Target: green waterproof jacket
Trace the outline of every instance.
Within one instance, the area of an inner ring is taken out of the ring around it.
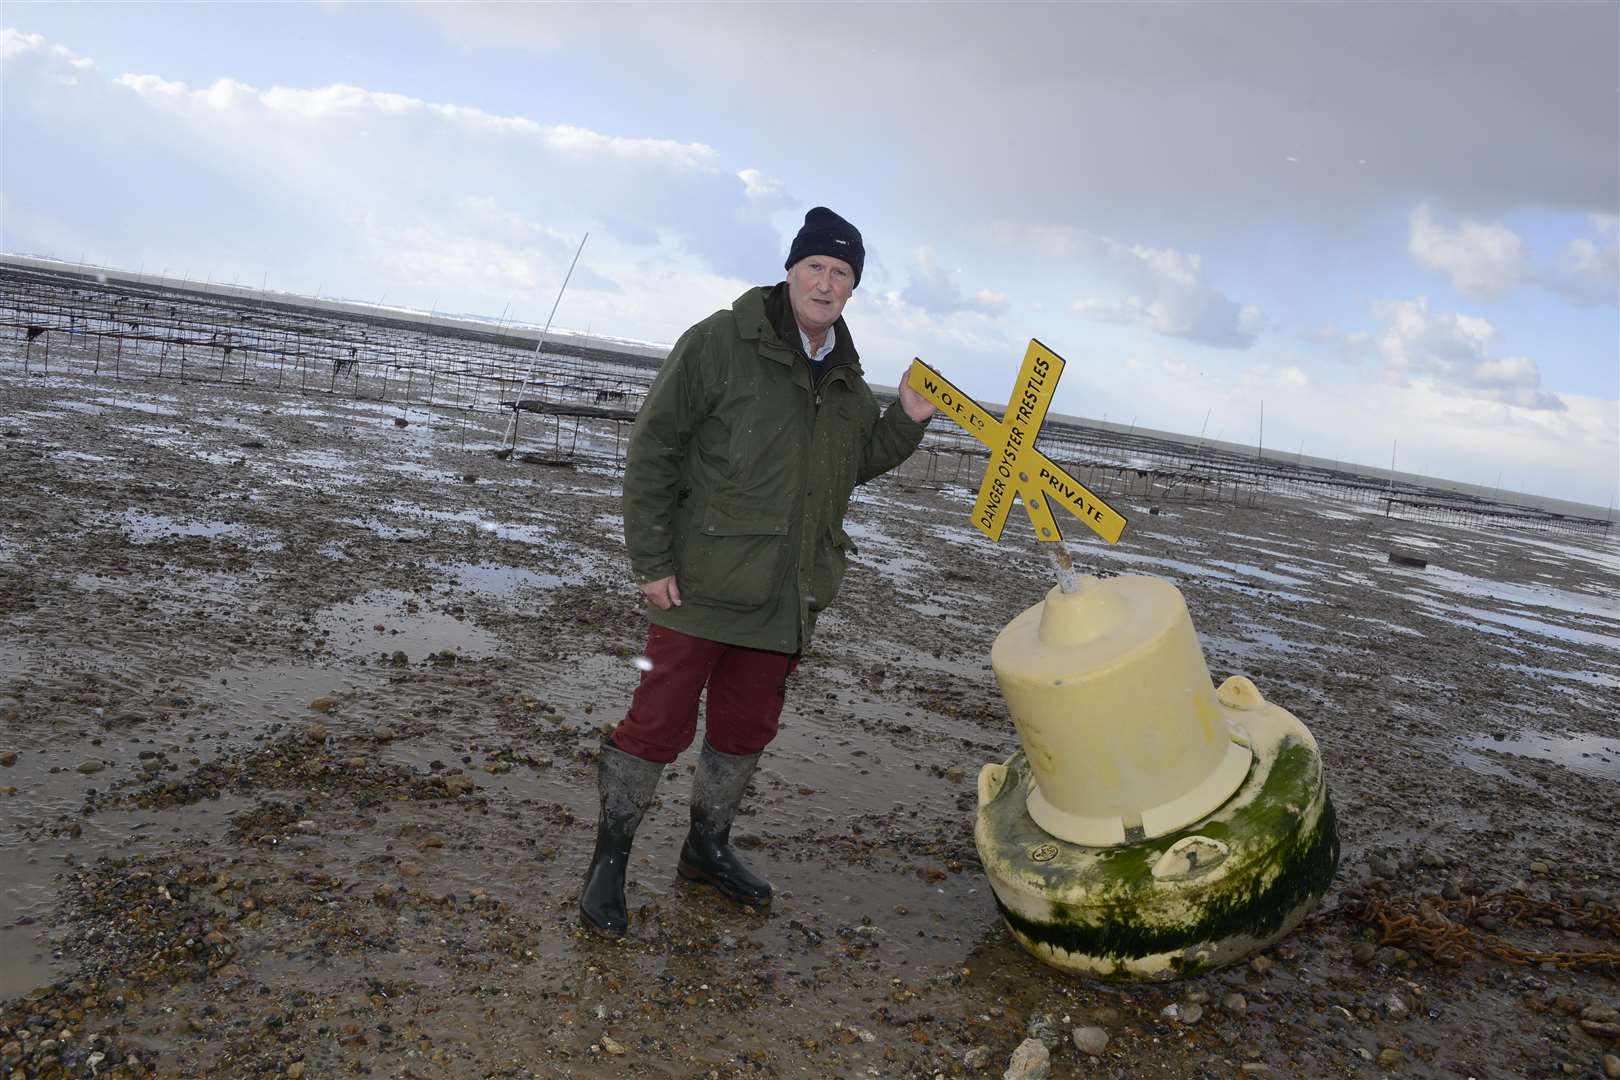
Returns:
[[[664,363],[636,419],[628,450],[623,502],[626,545],[638,584],[674,575],[683,605],[667,610],[648,607],[650,621],[693,636],[760,649],[796,653],[808,649],[818,612],[836,596],[853,546],[842,524],[853,488],[900,464],[916,449],[925,430],[895,402],[882,416],[862,373],[845,321],[835,323],[836,342],[818,381],[804,352],[781,284],[751,290],[683,334]]]

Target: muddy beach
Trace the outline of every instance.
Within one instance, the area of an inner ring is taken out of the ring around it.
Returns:
[[[668,772],[632,855],[630,936],[602,943],[577,927],[576,893],[595,832],[595,745],[626,704],[645,625],[621,555],[617,472],[605,462],[562,468],[495,458],[501,422],[315,394],[0,369],[0,1064],[10,1076],[793,1077],[999,1076],[1026,1037],[1050,1041],[1053,1077],[1620,1076],[1620,553],[1614,538],[1461,529],[1385,518],[1359,508],[1270,496],[1255,507],[1122,502],[1131,526],[1117,549],[1070,534],[1078,562],[1092,572],[1161,574],[1183,589],[1216,680],[1240,672],[1309,725],[1322,748],[1344,848],[1338,879],[1319,913],[1255,962],[1182,983],[1122,987],[1074,980],[1031,960],[1003,930],[972,843],[975,773],[1017,746],[987,663],[995,632],[1048,588],[1052,574],[1017,518],[1000,547],[970,529],[971,489],[922,484],[911,468],[864,488],[850,517],[859,554],[801,672],[736,831],[778,893],[770,911],[743,911],[674,877],[692,754]],[[1387,944],[1378,913],[1426,927]],[[1427,568],[1391,564],[1390,547],[1426,555]]]

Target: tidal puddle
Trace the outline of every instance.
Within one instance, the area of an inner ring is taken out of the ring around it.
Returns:
[[[886,578],[899,581],[924,573],[928,570],[928,563],[904,553],[907,548],[870,525],[846,520],[845,529],[856,543],[858,550],[854,557],[855,561],[868,565]]]
[[[1305,586],[1309,584],[1307,580],[1260,569],[1252,565],[1211,559],[1208,564],[1229,570],[1241,577],[1250,578],[1269,583],[1293,587]]]
[[[177,846],[198,845],[198,839],[176,841],[176,837],[202,837],[201,844],[209,844],[223,838],[230,816],[251,805],[251,800],[228,795],[189,806],[159,810],[104,811],[76,818],[83,833],[75,840],[46,835],[34,839],[15,833],[0,845],[0,857],[6,868],[0,891],[0,1000],[13,998],[65,975],[55,958],[47,931],[40,929],[59,903],[58,875],[102,857],[127,857],[138,854],[169,854]]]
[[[1376,626],[1388,631],[1406,636],[1421,638],[1425,636],[1421,631],[1384,620],[1366,616],[1354,615],[1347,615],[1347,619]]]
[[[1423,581],[1425,585],[1470,598],[1500,601],[1522,607],[1535,607],[1620,623],[1620,596],[1597,596],[1575,593],[1552,587],[1486,580],[1445,568],[1432,566],[1419,575],[1403,570],[1394,571],[1401,576]]]
[[[1462,606],[1439,603],[1418,595],[1413,610],[1430,617],[1490,633],[1518,637],[1513,631],[1518,630],[1561,641],[1620,651],[1620,636],[1606,635],[1557,625],[1526,617]],[[1454,618],[1452,613],[1465,616],[1475,621],[1471,622]]]
[[[372,534],[381,539],[396,541],[407,541],[421,539],[428,535],[426,530],[414,527],[394,525],[375,518],[360,519],[352,518],[339,518],[336,523],[350,526]]]
[[[422,661],[436,653],[448,652],[466,659],[492,656],[498,644],[496,637],[455,614],[430,609],[425,599],[403,590],[380,590],[324,610],[315,619],[333,647],[357,655],[403,652],[412,663]]]
[[[1324,653],[1342,653],[1346,651],[1343,647],[1311,643],[1294,640],[1281,633],[1252,625],[1238,624],[1243,637],[1239,638],[1213,635],[1199,635],[1208,648],[1239,657],[1255,657],[1262,654],[1303,656]]]
[[[1525,665],[1511,664],[1498,665],[1506,669],[1548,679],[1570,681],[1601,688],[1620,689],[1620,675],[1591,671],[1565,671]]]
[[[169,416],[179,416],[179,410],[168,405],[157,402],[122,399],[114,397],[101,397],[94,400],[99,404],[112,407],[128,409],[152,415]],[[171,401],[177,400],[171,397],[165,399]]]
[[[63,400],[46,402],[47,406],[53,409],[88,414],[99,414],[104,410],[97,405],[87,402]]]
[[[453,483],[459,481],[459,476],[448,471],[408,461],[385,462],[381,467],[386,471],[413,476],[439,483]]]
[[[1552,552],[1561,557],[1558,562],[1565,563],[1573,560],[1597,566],[1613,574],[1620,575],[1620,547],[1616,547],[1616,537],[1611,537],[1599,542],[1603,546],[1595,549],[1528,536],[1516,538],[1521,543]]]
[[[334,451],[320,450],[292,452],[286,456],[287,463],[292,466],[329,472],[338,472],[353,473],[361,464],[354,459]],[[350,477],[346,479],[358,480],[358,477]]]
[[[133,543],[142,544],[162,540],[194,537],[209,538],[239,534],[245,531],[242,525],[213,521],[182,521],[169,517],[130,509],[120,516]]]
[[[403,502],[394,502],[388,508],[389,512],[404,517],[425,519],[436,522],[459,525],[472,534],[486,534],[501,539],[533,544],[542,544],[557,533],[554,526],[538,524],[512,524],[491,520],[474,510],[456,511],[433,510]]]
[[[90,464],[103,464],[107,459],[101,456],[74,450],[62,450],[56,452],[54,456],[57,460],[66,461],[82,462]]]
[[[207,427],[220,429],[254,437],[263,438],[264,434],[260,428],[248,423],[237,417],[205,417],[198,421]]]
[[[505,565],[490,563],[458,563],[435,561],[429,564],[435,569],[450,574],[458,587],[464,590],[495,596],[512,596],[522,589],[552,589],[564,584],[582,584],[583,580]]]
[[[1106,548],[1089,548],[1087,552],[1088,557],[1131,565],[1142,566],[1172,570],[1190,579],[1221,578],[1225,576],[1202,566],[1172,559],[1119,550],[1113,546]]]
[[[289,664],[227,668],[210,674],[193,687],[199,697],[206,697],[230,712],[229,726],[234,733],[240,733],[272,721],[297,718],[308,714],[310,702],[323,698],[338,697],[353,691],[358,685],[370,685],[374,681],[326,669]]]
[[[1462,759],[1471,766],[1481,757],[1474,751],[1487,750],[1551,762],[1582,774],[1620,781],[1620,737],[1607,737],[1589,734],[1552,735],[1536,732],[1525,732],[1508,738],[1499,738],[1481,735],[1463,739]]]

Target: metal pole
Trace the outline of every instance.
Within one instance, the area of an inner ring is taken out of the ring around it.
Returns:
[[[521,400],[523,389],[531,382],[542,351],[544,342],[574,269],[589,235],[588,231],[583,237],[569,268],[536,346],[531,364],[523,382],[518,389],[517,399]],[[511,417],[506,437],[508,455],[515,447],[519,415],[521,411],[514,400]]]
[[[1040,542],[1045,547],[1054,566],[1061,591],[1066,594],[1072,594],[1079,591],[1079,576],[1074,567],[1072,557],[1061,539]]]

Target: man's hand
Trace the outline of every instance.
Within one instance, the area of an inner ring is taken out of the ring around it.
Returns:
[[[639,587],[649,601],[656,607],[663,610],[681,606],[680,594],[675,576],[671,575],[654,581],[640,584]]]
[[[898,388],[900,404],[907,415],[914,421],[920,423],[927,421],[936,411],[934,405],[920,393],[911,387],[903,376]]]

